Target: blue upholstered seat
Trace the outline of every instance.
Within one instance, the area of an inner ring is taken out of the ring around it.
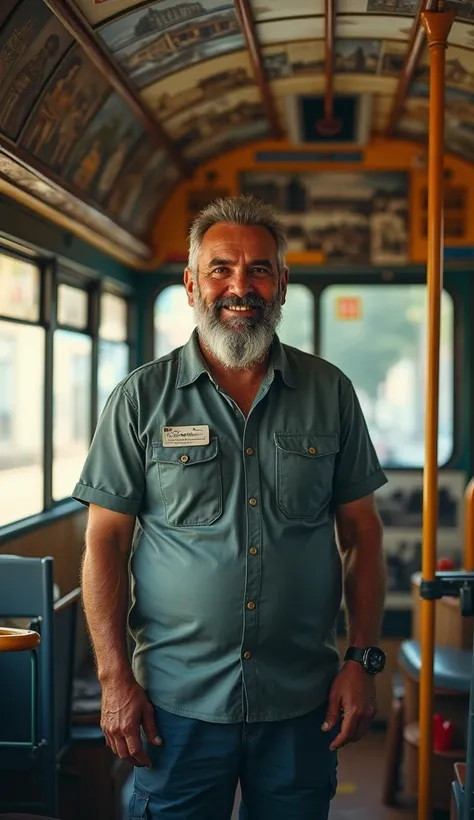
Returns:
[[[472,651],[445,646],[436,646],[434,654],[434,687],[440,689],[447,689],[463,693],[469,694],[472,670]],[[421,664],[421,651],[420,642],[413,640],[406,640],[401,645],[399,655],[399,662],[403,669],[414,678],[419,679]]]

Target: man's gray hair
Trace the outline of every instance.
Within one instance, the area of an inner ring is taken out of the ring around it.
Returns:
[[[285,257],[287,246],[286,232],[285,227],[274,207],[251,195],[240,195],[234,198],[229,197],[217,199],[206,206],[193,221],[189,234],[189,243],[188,266],[194,277],[197,277],[199,256],[204,235],[214,224],[222,223],[245,226],[258,226],[267,229],[275,241],[279,276],[281,275],[285,266]]]

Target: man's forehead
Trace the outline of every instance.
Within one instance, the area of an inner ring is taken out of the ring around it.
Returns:
[[[226,256],[265,257],[276,259],[276,242],[268,230],[260,226],[219,225],[214,226],[204,235],[201,245],[202,256],[208,258],[216,256],[228,257]]]

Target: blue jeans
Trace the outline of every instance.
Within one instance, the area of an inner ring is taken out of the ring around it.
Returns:
[[[151,769],[135,768],[134,792],[130,802],[130,820],[230,820],[238,780],[243,794],[239,820],[327,820],[330,802],[336,791],[337,752],[329,750],[329,745],[339,730],[339,726],[327,733],[320,731],[327,710],[325,705],[302,717],[276,722],[249,724],[218,724],[177,716],[156,707],[157,726],[164,743],[160,748],[144,742],[153,765]]]

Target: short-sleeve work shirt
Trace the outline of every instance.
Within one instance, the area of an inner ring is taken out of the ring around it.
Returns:
[[[282,344],[275,335],[267,373],[247,418],[208,374],[195,331],[186,345],[132,372],[114,389],[104,409],[73,498],[138,517],[131,559],[132,602],[128,622],[135,641],[133,671],[155,704],[177,714],[215,722],[252,722],[280,720],[303,714],[323,703],[339,665],[335,631],[342,595],[341,564],[335,538],[335,508],[370,494],[386,482],[369,436],[353,386],[346,376],[327,361]],[[163,447],[163,428],[195,425],[209,427],[209,444]]]

